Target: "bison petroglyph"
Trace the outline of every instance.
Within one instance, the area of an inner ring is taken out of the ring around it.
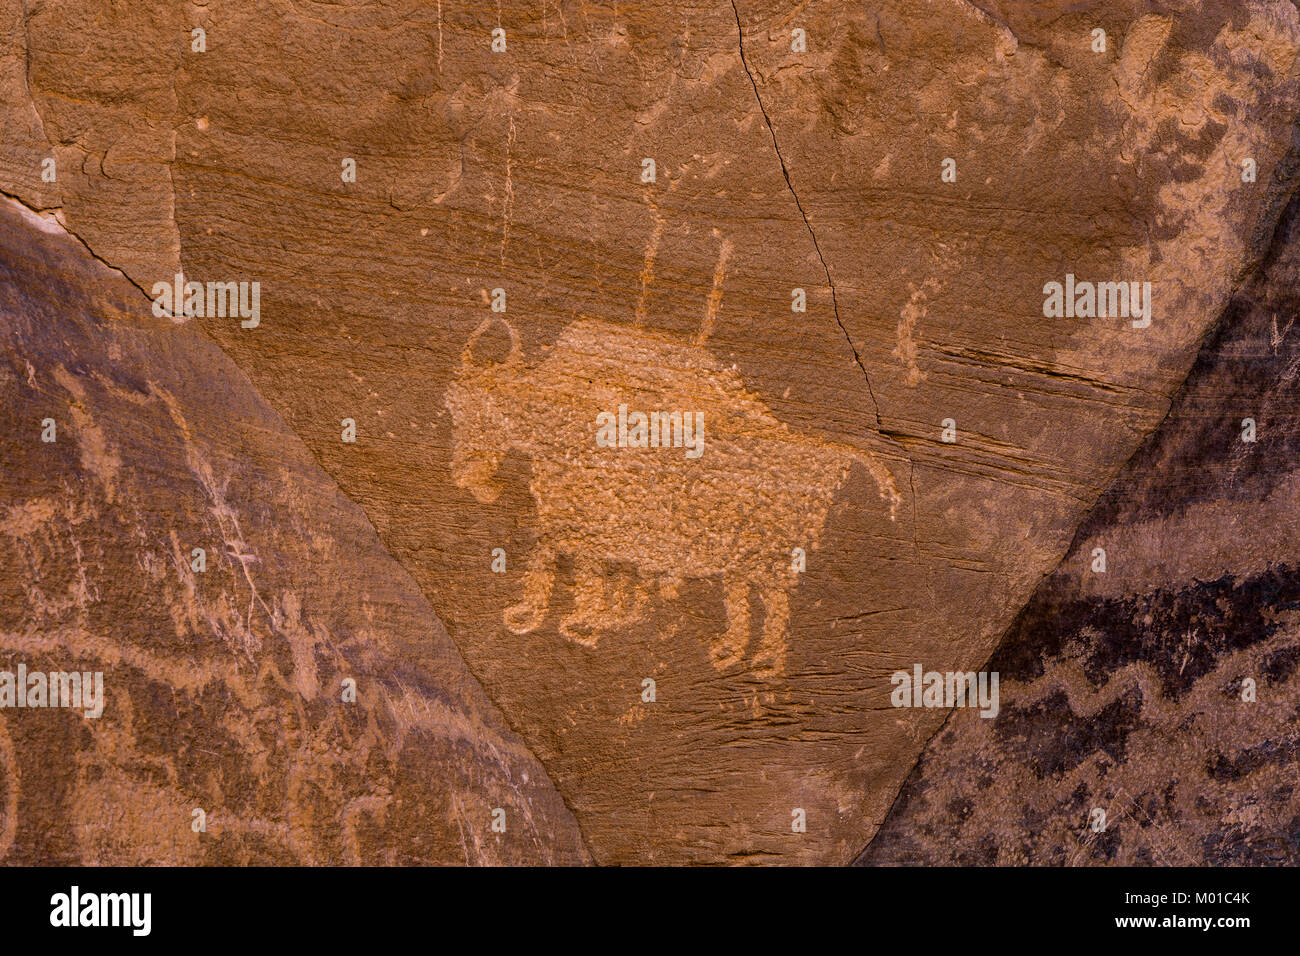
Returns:
[[[494,501],[503,489],[496,473],[505,455],[516,450],[532,464],[531,490],[538,514],[538,542],[525,575],[522,601],[504,610],[505,625],[516,634],[532,631],[544,622],[555,580],[557,555],[569,556],[574,564],[574,609],[558,623],[562,636],[594,648],[601,633],[642,619],[650,584],[670,600],[686,580],[709,579],[722,582],[727,619],[726,630],[711,641],[710,658],[719,670],[741,662],[750,642],[750,596],[756,590],[764,607],[762,635],[752,662],[755,670],[776,676],[784,672],[790,592],[796,583],[792,549],[815,549],[834,497],[856,462],[870,472],[893,520],[901,500],[889,471],[871,453],[788,428],[702,345],[682,343],[664,334],[585,317],[572,322],[536,365],[525,361],[516,331],[502,319],[512,344],[505,361],[478,362],[474,345],[492,323],[491,317],[474,332],[463,353],[461,368],[444,399],[454,421],[452,479],[483,502]],[[692,410],[708,423],[707,451],[694,459],[656,447],[616,447],[595,441],[598,414],[621,405]],[[605,600],[605,568],[630,565],[635,572],[610,601]]]

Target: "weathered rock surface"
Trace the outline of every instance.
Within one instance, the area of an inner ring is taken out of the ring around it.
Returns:
[[[1076,5],[891,1],[875,6],[757,2],[686,4],[231,3],[134,5],[107,13],[89,0],[60,0],[32,8],[0,0],[13,30],[0,54],[5,106],[0,188],[57,215],[93,250],[147,291],[179,268],[193,281],[260,281],[261,324],[204,316],[198,322],[373,523],[384,545],[427,594],[477,678],[564,792],[600,862],[849,861],[867,844],[943,713],[891,709],[889,675],[898,668],[970,669],[985,660],[1043,575],[1058,564],[1080,519],[1165,412],[1205,333],[1264,247],[1293,181],[1300,15],[1287,0]],[[629,449],[602,458],[576,426],[618,410],[705,412],[705,451],[690,461],[680,448]],[[1042,286],[1070,273],[1088,281],[1152,282],[1154,320],[1044,318]],[[41,159],[54,155],[60,178],[41,182]],[[342,419],[357,422],[357,442],[340,442]],[[194,27],[206,30],[206,53],[190,49]],[[1106,52],[1091,49],[1093,29],[1107,30]],[[791,832],[794,810],[806,812],[807,833]],[[793,29],[807,31],[807,52],[792,49]]]
[[[0,199],[0,449],[0,670],[102,672],[102,716],[55,708],[0,711],[0,860],[9,863],[558,863],[589,860],[575,821],[543,770],[487,700],[413,580],[387,555],[361,510],[344,496],[233,365],[196,327],[153,317],[135,287],[88,255],[60,226]],[[506,832],[491,831],[493,809],[505,810]],[[344,702],[344,680],[356,681],[355,702]],[[194,809],[204,810],[206,832],[194,832]]]
[[[958,710],[928,748],[879,834],[858,861],[865,864],[975,864],[1300,865],[1300,523],[1300,487],[1296,451],[1300,444],[1300,404],[1294,391],[1300,356],[1300,201],[1291,202],[1265,265],[1233,299],[1160,429],[1148,439],[1083,523],[1066,559],[1038,590],[987,665],[1001,674],[1001,713],[992,721]],[[1093,573],[1098,547],[1106,552],[1106,572]],[[1256,442],[1243,442],[1246,418],[1256,424]],[[1106,812],[1105,829],[1091,826],[1094,807]]]

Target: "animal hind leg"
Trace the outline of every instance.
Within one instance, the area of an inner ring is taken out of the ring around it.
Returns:
[[[599,638],[600,617],[604,606],[604,583],[600,573],[599,563],[591,559],[575,558],[574,611],[562,618],[558,629],[563,636],[584,646],[594,648]]]
[[[710,647],[710,655],[714,668],[721,670],[740,662],[750,639],[750,623],[749,580],[742,578],[733,578],[725,580],[725,602],[727,618],[727,627],[724,633],[713,638]]]
[[[503,616],[508,629],[517,634],[527,633],[539,627],[545,618],[555,575],[553,550],[539,547],[532,557],[524,577],[524,595],[522,601],[506,609]]]
[[[778,584],[763,591],[764,617],[762,636],[754,661],[756,671],[766,677],[780,677],[784,675],[787,646],[787,630],[790,618],[789,599],[788,592]]]

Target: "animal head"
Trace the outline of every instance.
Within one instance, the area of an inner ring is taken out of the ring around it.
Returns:
[[[508,406],[510,395],[506,387],[523,365],[522,351],[518,333],[503,319],[499,320],[510,336],[511,348],[506,360],[480,362],[475,359],[474,348],[479,339],[498,318],[490,317],[483,321],[471,335],[462,353],[461,367],[446,392],[445,404],[453,419],[452,476],[457,485],[470,491],[482,503],[496,501],[502,490],[502,483],[495,477],[498,467],[509,449],[508,430],[511,418]]]

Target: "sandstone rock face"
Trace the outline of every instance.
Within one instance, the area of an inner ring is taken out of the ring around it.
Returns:
[[[1300,201],[1291,201],[1264,267],[1233,299],[1160,429],[1149,438],[1082,524],[1067,557],[1037,591],[987,665],[1001,674],[1002,712],[991,722],[958,710],[928,748],[879,834],[859,860],[862,864],[935,863],[983,864],[1294,865],[1300,862],[1300,801],[1295,753],[1300,739],[1300,653],[1296,454],[1300,414],[1294,390],[1300,352],[1294,321],[1300,299]],[[1106,551],[1107,572],[1091,572],[1097,547]],[[1258,428],[1256,442],[1241,441],[1247,418]],[[1097,808],[1107,814],[1104,830],[1089,825]]]
[[[221,352],[194,328],[154,318],[134,287],[91,257],[57,225],[5,199],[0,205],[0,312],[5,358],[0,377],[4,443],[0,668],[104,674],[101,717],[54,708],[0,711],[0,857],[16,863],[563,863],[589,860],[575,822],[546,775],[484,695],[414,582],[384,551],[370,525]],[[505,833],[489,829],[496,808],[505,811]],[[53,442],[40,440],[47,420],[54,423]],[[355,682],[355,703],[344,701],[347,680]]]
[[[258,396],[372,524],[379,539],[338,558],[354,574],[388,579],[396,560],[432,604],[391,630],[402,647],[377,656],[415,667],[418,621],[442,620],[473,675],[563,793],[597,862],[849,862],[869,843],[945,712],[890,707],[890,674],[899,669],[973,670],[984,663],[1038,584],[1060,562],[1081,519],[1165,413],[1205,334],[1263,253],[1296,178],[1300,14],[1289,0],[1090,4],[891,0],[878,4],[468,4],[441,2],[137,4],[107,12],[90,0],[2,1],[0,189],[51,215],[136,286],[134,315],[178,272],[194,282],[260,282],[260,322],[208,315],[159,321],[158,332],[211,340]],[[306,466],[272,446],[243,456],[269,477],[255,499],[266,535],[311,536],[328,510],[294,520],[289,488]],[[1046,313],[1045,285],[1150,282],[1150,314]],[[535,831],[558,860],[582,856],[547,795]],[[636,448],[637,414],[670,416],[654,447]],[[303,552],[285,549],[280,575],[315,581]],[[365,617],[362,590],[334,599],[334,614]],[[302,601],[270,606],[287,627],[304,627]],[[390,820],[373,852],[402,844],[403,822]],[[53,342],[42,357],[51,374],[68,356]],[[15,594],[33,578],[7,574]]]

